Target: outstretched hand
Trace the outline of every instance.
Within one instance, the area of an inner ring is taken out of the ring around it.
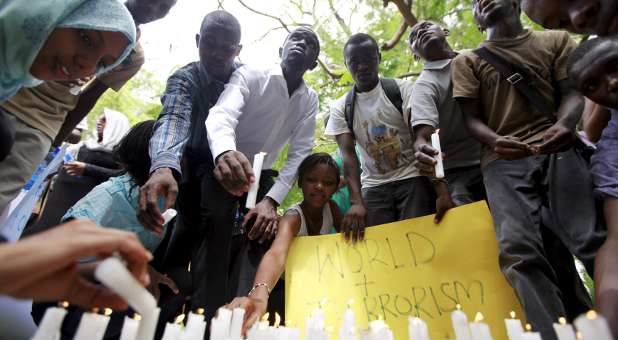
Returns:
[[[178,193],[178,185],[172,173],[172,170],[168,168],[161,168],[154,171],[146,183],[140,188],[139,203],[138,219],[145,228],[159,234],[163,231],[163,227],[164,219],[158,205],[159,198],[165,196],[165,209],[169,209],[175,204]]]
[[[243,308],[245,312],[244,320],[242,328],[242,334],[245,335],[248,329],[260,319],[265,313],[267,309],[268,301],[269,300],[261,298],[253,297],[236,297],[232,302],[224,307],[230,309],[239,308]]]
[[[80,265],[79,260],[90,257],[105,258],[117,253],[126,261],[130,272],[144,286],[150,282],[146,264],[154,257],[141,244],[134,233],[108,228],[102,228],[86,220],[74,220],[50,230],[25,238],[14,244],[0,244],[0,293],[15,297],[32,299],[36,301],[63,300],[88,308],[95,307],[107,307],[115,309],[126,309],[128,304],[122,298],[103,286],[93,283],[90,278],[94,267],[92,263]]]
[[[243,153],[236,151],[228,151],[218,156],[214,172],[215,177],[226,190],[231,194],[238,197],[249,191],[251,185],[255,180],[255,174],[250,163]]]

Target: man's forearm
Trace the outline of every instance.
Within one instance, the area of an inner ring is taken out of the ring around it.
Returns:
[[[77,125],[85,118],[95,105],[98,100],[108,88],[108,86],[95,79],[91,85],[82,93],[75,108],[67,114],[63,124],[54,141],[53,145],[59,146],[63,143]]]
[[[571,90],[563,99],[559,108],[557,112],[557,120],[565,126],[569,128],[574,130],[581,118],[583,112],[584,106],[584,101],[582,97],[578,94],[574,93]]]
[[[435,128],[431,126],[427,125],[418,125],[413,128],[414,133],[415,137],[414,146],[415,151],[419,149],[417,148],[424,144],[429,144],[430,138],[431,140],[431,135],[435,130]]]
[[[362,199],[360,177],[359,161],[356,153],[353,140],[349,141],[343,139],[352,139],[351,135],[342,137],[338,136],[337,139],[343,158],[343,174],[349,190],[351,202],[355,204],[363,203]]]
[[[478,99],[457,98],[458,103],[464,116],[464,121],[467,128],[471,135],[483,144],[490,146],[493,146],[499,135],[497,134],[491,129],[479,118],[478,107]]]

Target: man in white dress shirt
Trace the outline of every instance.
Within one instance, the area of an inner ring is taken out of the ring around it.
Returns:
[[[314,144],[315,120],[318,108],[318,97],[314,90],[307,87],[303,80],[305,72],[316,67],[320,47],[317,35],[310,28],[302,27],[293,31],[288,35],[280,52],[282,60],[280,66],[265,70],[244,66],[235,71],[216,105],[211,108],[206,123],[207,136],[216,167],[208,180],[203,181],[205,198],[203,203],[204,219],[207,228],[206,237],[200,250],[208,263],[207,268],[195,268],[206,273],[206,286],[194,287],[193,306],[206,306],[206,310],[212,313],[238,293],[245,294],[251,288],[254,272],[247,272],[246,266],[239,264],[250,262],[255,266],[248,271],[254,271],[268,245],[263,243],[273,237],[277,229],[277,206],[285,199],[295,180],[298,166],[303,159],[310,154]],[[252,168],[253,156],[260,152],[267,152],[263,165],[256,207],[245,213],[246,194],[255,178]],[[287,143],[289,147],[286,162],[279,175],[270,169]],[[273,289],[261,285],[255,289]]]

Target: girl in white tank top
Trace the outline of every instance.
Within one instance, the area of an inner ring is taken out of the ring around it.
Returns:
[[[303,193],[303,201],[287,210],[279,222],[277,235],[270,248],[261,260],[254,281],[253,289],[244,297],[238,297],[226,307],[231,308],[244,308],[249,314],[245,319],[243,329],[255,323],[266,311],[270,292],[277,282],[284,270],[289,249],[296,236],[311,236],[331,233],[333,229],[339,232],[342,218],[342,214],[337,205],[330,197],[338,190],[340,179],[339,169],[330,155],[323,153],[309,155],[299,166],[298,173],[298,184]]]

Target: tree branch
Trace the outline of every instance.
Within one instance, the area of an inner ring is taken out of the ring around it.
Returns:
[[[247,9],[252,12],[272,19],[278,21],[281,25],[288,33],[292,31],[289,27],[293,24],[288,24],[279,17],[257,10],[249,6],[242,0],[237,0],[241,5]],[[339,74],[330,69],[323,61],[318,58],[317,61],[320,66],[329,76],[333,80],[337,80],[341,78],[342,74]],[[266,35],[272,31],[266,33]],[[310,26],[312,25],[307,25]]]
[[[389,2],[395,4],[400,12],[404,18],[404,19],[408,26],[413,27],[418,21],[415,15],[412,13],[410,3],[408,3],[404,0],[383,0],[383,7],[387,7]]]
[[[397,45],[405,33],[408,27],[407,21],[403,21],[398,30],[392,38],[381,46],[381,49],[385,51],[391,50],[393,48]]]
[[[343,31],[349,36],[353,35],[352,34],[350,27],[345,23],[344,19],[340,16],[338,12],[335,8],[333,2],[333,0],[328,0],[329,7],[331,10],[336,20]]]

